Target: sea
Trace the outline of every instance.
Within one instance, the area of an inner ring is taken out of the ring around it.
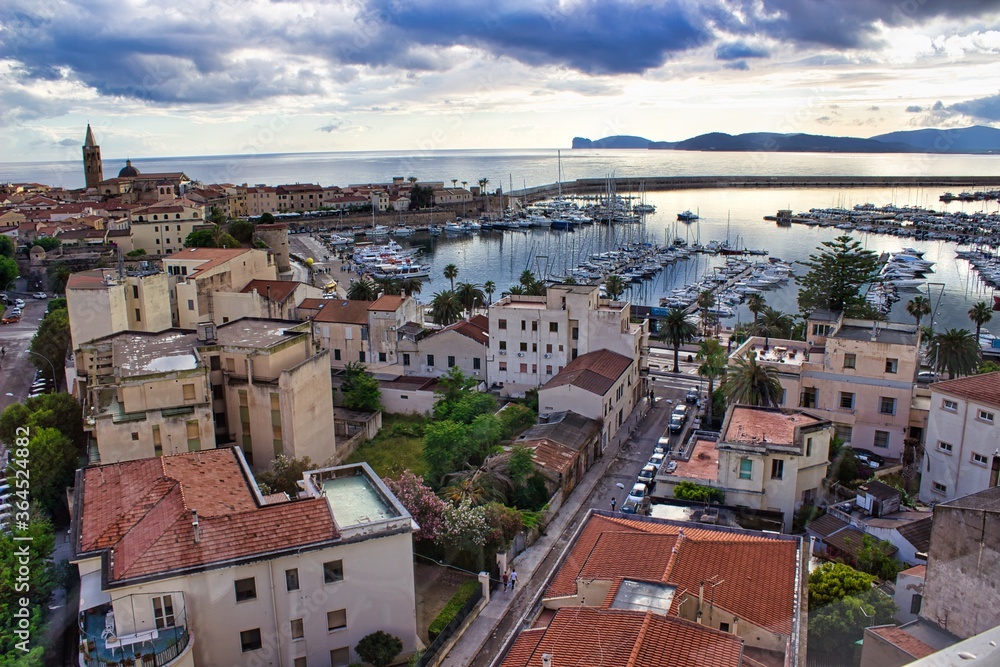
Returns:
[[[977,178],[995,180],[1000,174],[1000,155],[977,155],[709,152],[630,150],[485,149],[481,150],[379,151],[148,158],[134,157],[133,165],[143,172],[184,172],[192,179],[208,183],[349,185],[386,182],[396,177],[474,185],[486,177],[490,192],[501,186],[506,191],[582,178],[609,179],[619,195],[632,195],[657,208],[641,222],[610,227],[595,225],[571,231],[494,231],[460,237],[415,235],[400,242],[420,247],[433,272],[420,297],[423,302],[450,285],[441,273],[447,263],[459,267],[458,281],[481,284],[491,279],[501,292],[528,269],[539,275],[561,274],[593,254],[631,242],[668,243],[679,237],[691,243],[729,240],[731,245],[768,251],[768,256],[790,262],[806,261],[826,242],[844,233],[841,229],[796,225],[784,228],[762,219],[782,208],[805,212],[811,208],[850,207],[861,204],[916,206],[942,211],[997,212],[998,201],[940,203],[941,189],[916,187],[894,188],[728,188],[646,192],[643,179],[655,176],[969,176],[969,183],[953,190],[977,190]],[[864,247],[878,253],[894,253],[907,246],[921,250],[935,265],[922,292],[932,297],[935,328],[974,328],[966,313],[976,301],[992,301],[994,290],[980,282],[967,261],[955,257],[956,244],[852,232]],[[724,256],[699,255],[669,266],[652,280],[632,284],[627,295],[635,304],[655,305],[674,288],[700,279],[725,262]],[[0,163],[0,182],[35,182],[75,189],[83,185],[82,162]],[[794,282],[764,293],[768,305],[790,313],[798,312]],[[888,315],[890,321],[913,322],[905,310],[906,302],[921,291],[904,291]],[[105,175],[114,175],[125,160],[104,158]],[[730,325],[753,318],[743,305],[725,324]],[[677,212],[696,211],[700,220],[690,224],[677,222]],[[983,329],[1000,336],[1000,313]]]

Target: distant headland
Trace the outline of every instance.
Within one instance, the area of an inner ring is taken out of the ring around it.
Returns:
[[[867,138],[827,136],[797,133],[787,134],[763,132],[734,135],[718,132],[710,133],[675,142],[650,140],[639,136],[617,135],[595,140],[575,136],[572,141],[573,149],[637,149],[748,152],[838,152],[861,153],[954,153],[959,154],[1000,152],[1000,129],[984,126],[973,126],[965,128],[912,130],[888,133]]]

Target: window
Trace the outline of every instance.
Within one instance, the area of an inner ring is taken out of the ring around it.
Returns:
[[[217,371],[221,370],[221,360],[219,356],[214,355],[210,357],[210,370]]]
[[[242,652],[247,652],[261,649],[262,645],[260,628],[240,632],[240,637]]]
[[[187,303],[188,310],[194,310],[194,301],[190,299],[189,299]]]
[[[720,631],[728,633],[730,630],[730,624],[728,623],[720,623],[719,629]]]
[[[294,619],[290,621],[290,626],[291,638],[294,640],[302,639],[304,636],[304,632],[303,621],[300,617],[300,619]]]
[[[783,460],[779,459],[773,459],[772,464],[771,479],[783,479]]]
[[[526,331],[527,329],[526,324],[528,323],[524,320],[521,320],[521,329],[522,331]]]
[[[328,631],[333,631],[342,629],[347,627],[347,620],[346,609],[337,610],[328,612]]]
[[[741,458],[740,460],[739,479],[752,479],[752,460],[748,458]]]
[[[152,597],[152,600],[154,621],[156,629],[160,630],[173,627],[175,623],[175,617],[172,605],[172,599],[170,595]]]
[[[358,355],[359,359],[358,360],[363,363],[366,361],[366,355],[365,351],[361,350]]]
[[[330,650],[331,663],[331,667],[348,667],[350,664],[350,650],[348,646]]]
[[[987,465],[987,457],[983,455],[973,452],[971,456],[971,459],[974,464],[983,465],[983,466]]]
[[[344,578],[343,565],[342,560],[336,560],[334,561],[326,562],[323,566],[325,583],[332,583],[342,581]]]
[[[532,332],[537,332],[538,328],[538,321],[534,320],[533,320],[531,324],[532,324],[531,329]]]
[[[433,354],[428,354],[427,357],[427,365],[430,366],[434,366],[435,364],[435,359]]]
[[[811,437],[806,439],[806,456],[809,457],[812,455],[813,444],[813,440]]]
[[[241,602],[256,599],[255,579],[252,576],[251,578],[241,579],[234,581],[236,600],[237,602]]]
[[[954,401],[947,399],[943,399],[942,405],[942,409],[953,412],[957,412],[958,403]]]
[[[894,415],[896,408],[896,399],[889,397],[881,397],[880,399],[879,414]]]
[[[449,355],[447,358],[447,367],[450,368],[454,367],[456,363],[456,359],[454,355]]]
[[[938,441],[937,445],[937,449],[945,453],[950,454],[953,452],[953,444],[941,441]]]
[[[558,331],[558,323],[556,322],[550,322],[549,325],[549,331],[553,333],[557,333]]]
[[[843,368],[848,369],[856,369],[856,354],[852,353],[845,353],[844,357]]]
[[[839,424],[835,424],[835,436],[846,443],[851,442],[853,431],[853,427],[849,425]]]
[[[187,439],[188,451],[191,452],[201,450],[200,429],[198,420],[190,420],[186,422]]]
[[[160,429],[159,425],[152,425],[152,436],[154,448],[154,456],[158,457],[163,455],[161,436]]]
[[[482,358],[476,357],[472,359],[473,365],[473,370],[481,370],[481,359]]]
[[[378,355],[378,361],[381,362],[386,362],[387,360],[387,356],[385,352],[379,352]]]
[[[135,313],[135,319],[137,322],[141,322],[141,311],[138,307],[134,309]]]
[[[182,384],[183,396],[184,401],[195,400],[195,384]]]
[[[341,350],[339,349],[335,349],[333,350],[334,354],[334,360],[339,361],[341,360]]]
[[[579,338],[579,328],[577,327],[573,327],[572,329],[571,336],[572,340],[578,340]]]
[[[874,447],[879,448],[887,448],[889,443],[889,432],[885,431],[877,430],[874,433],[874,438],[873,443]]]
[[[553,369],[552,365],[548,364],[546,366],[546,374],[548,375],[552,375],[553,373]]]
[[[410,364],[410,354],[408,353],[403,353],[403,365],[405,366],[409,366]]]
[[[299,577],[297,568],[294,568],[285,570],[286,590],[289,592],[299,590]]]
[[[498,367],[500,372],[506,372],[507,370],[507,363],[505,362],[499,362],[499,367]]]
[[[502,319],[498,320],[498,328],[501,330],[506,330],[507,328],[507,320],[505,319]]]
[[[898,363],[898,359],[886,359],[885,368],[885,372],[888,373],[893,374],[897,373]]]
[[[546,344],[546,348],[545,351],[547,354],[551,354],[553,350],[552,348],[552,344]]]
[[[805,387],[800,396],[800,407],[807,408],[815,408],[818,404],[818,390],[813,387]]]
[[[984,410],[978,410],[978,419],[987,423],[993,424],[994,420],[994,413]]]
[[[131,440],[134,441],[138,441],[139,439],[139,433],[137,432],[132,432],[131,435]]]
[[[528,368],[527,363],[521,363],[519,366],[519,372],[522,373],[526,373],[528,372]]]
[[[519,350],[522,352],[527,352],[527,342],[521,342],[519,345]]]
[[[918,594],[914,594],[911,598],[910,613],[915,615],[919,613],[921,608],[922,602],[922,595]]]
[[[500,340],[499,343],[499,349],[502,351],[506,351],[507,347],[507,343],[506,340]]]
[[[855,394],[850,392],[840,392],[840,407],[843,409],[847,409],[849,410],[854,408],[854,404]]]
[[[937,482],[933,482],[932,487],[932,492],[943,495],[947,493],[947,487],[944,485]]]
[[[212,389],[213,399],[224,399],[225,395],[224,394],[224,387],[220,384],[212,385]]]

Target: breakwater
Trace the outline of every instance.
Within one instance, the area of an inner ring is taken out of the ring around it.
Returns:
[[[1000,185],[1000,176],[928,176],[685,176],[672,177],[656,176],[640,178],[617,179],[620,187],[627,180],[629,184],[640,185],[646,191],[661,191],[698,189],[767,188],[852,188],[875,187],[895,188],[900,187],[940,187],[950,189],[980,188]],[[534,201],[554,197],[560,190],[565,195],[583,195],[604,193],[608,187],[608,178],[586,178],[531,187],[511,192],[511,197],[524,198]]]

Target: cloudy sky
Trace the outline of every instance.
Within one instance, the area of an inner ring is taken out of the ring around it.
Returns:
[[[412,149],[566,147],[574,136],[638,135],[657,140],[678,140],[706,132],[776,131],[865,136],[902,129],[1000,124],[1000,3],[996,0],[567,0],[352,0],[192,0],[184,4],[135,0],[6,0],[0,19],[0,154],[5,162],[78,159],[87,121],[93,125],[105,157]]]

